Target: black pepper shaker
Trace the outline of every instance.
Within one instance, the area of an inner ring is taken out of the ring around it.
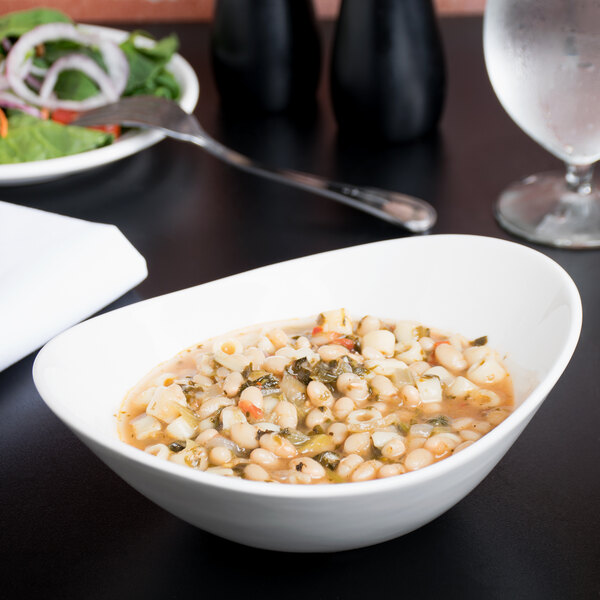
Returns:
[[[445,73],[443,55],[432,0],[343,0],[336,28],[331,71],[331,89],[334,111],[341,132],[393,142],[400,142],[415,139],[432,130],[440,118],[445,92]]]
[[[226,107],[253,111],[278,112],[309,102],[314,104],[315,93],[319,78],[321,52],[312,0],[217,0],[211,39],[212,64],[216,83],[222,102]]]

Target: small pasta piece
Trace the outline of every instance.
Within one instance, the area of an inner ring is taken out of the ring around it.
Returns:
[[[506,371],[498,361],[493,358],[488,357],[481,363],[475,364],[470,367],[467,372],[467,377],[473,382],[478,385],[493,385],[498,383],[504,379],[507,375]]]
[[[419,393],[421,402],[424,403],[428,403],[432,402],[439,403],[442,401],[442,388],[440,379],[436,375],[432,376],[424,376],[419,378],[416,382],[416,386]]]
[[[381,329],[381,322],[378,318],[368,315],[360,320],[357,330],[357,334],[363,338],[367,333]]]
[[[166,427],[166,431],[172,438],[177,439],[187,439],[193,437],[197,430],[197,426],[193,426],[188,419],[186,419],[183,417],[179,417],[173,421]]]
[[[161,443],[148,446],[144,449],[144,451],[163,460],[168,460],[171,454],[170,449],[164,444]]]
[[[395,357],[396,358],[403,361],[408,364],[419,361],[422,361],[424,357],[424,353],[422,348],[420,344],[416,341],[415,341],[407,345],[400,345],[400,348],[396,347],[397,349]]]
[[[275,328],[266,333],[268,338],[275,348],[275,349],[279,349],[284,347],[288,345],[290,341],[288,336],[283,329],[279,328]]]
[[[145,413],[143,413],[129,421],[137,440],[144,440],[153,437],[161,431],[162,429],[161,423],[154,417]]]
[[[378,329],[380,330],[371,331],[363,336],[361,339],[361,344],[363,348],[369,347],[379,352],[384,356],[389,357],[393,356],[396,342],[396,338],[392,332],[384,329]]]

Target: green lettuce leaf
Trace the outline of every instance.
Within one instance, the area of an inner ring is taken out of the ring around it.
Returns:
[[[113,136],[105,132],[74,126],[67,126],[48,120],[44,121],[17,111],[9,111],[9,128],[7,137],[0,140],[0,164],[16,163],[34,161],[60,157],[87,151],[110,144],[113,140]]]
[[[0,17],[0,40],[9,37],[13,38],[18,37],[35,27],[44,24],[58,22],[64,22],[71,23],[72,21],[66,14],[60,11],[48,8],[38,8],[24,11],[19,11],[6,14]]]
[[[121,48],[125,53],[129,63],[130,71],[128,82],[123,96],[146,95],[156,95],[175,100],[180,97],[180,88],[174,77],[166,68],[167,64],[178,49],[178,39],[176,35],[171,35],[158,41],[153,48],[139,48],[135,43],[137,37],[147,35],[140,31],[132,33],[126,41],[121,44]]]

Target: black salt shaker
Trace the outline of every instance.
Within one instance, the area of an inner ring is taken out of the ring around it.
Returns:
[[[445,94],[445,73],[443,55],[432,0],[343,0],[336,28],[331,71],[331,89],[334,111],[341,132],[392,142],[401,142],[418,138],[433,129],[440,118]]]
[[[226,107],[252,111],[279,112],[309,102],[313,105],[320,72],[320,44],[313,6],[311,0],[217,0],[211,39],[211,50],[213,71],[222,102]]]

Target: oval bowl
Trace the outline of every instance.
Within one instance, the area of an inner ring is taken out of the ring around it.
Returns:
[[[130,305],[79,324],[51,340],[38,354],[33,369],[35,384],[46,404],[94,453],[129,484],[169,512],[206,531],[250,546],[283,551],[335,551],[367,546],[403,535],[433,520],[466,496],[495,466],[524,429],[566,367],[578,341],[582,317],[580,295],[568,274],[547,256],[521,245],[492,238],[460,235],[439,235],[386,241],[329,252],[276,264]],[[491,346],[506,354],[515,385],[516,409],[505,421],[464,451],[421,470],[386,479],[357,483],[304,486],[255,482],[196,471],[158,459],[118,440],[115,416],[127,391],[149,370],[188,346],[216,335],[258,323],[306,316],[342,306],[355,315],[369,314],[396,319],[412,319],[474,338],[487,333]]]

